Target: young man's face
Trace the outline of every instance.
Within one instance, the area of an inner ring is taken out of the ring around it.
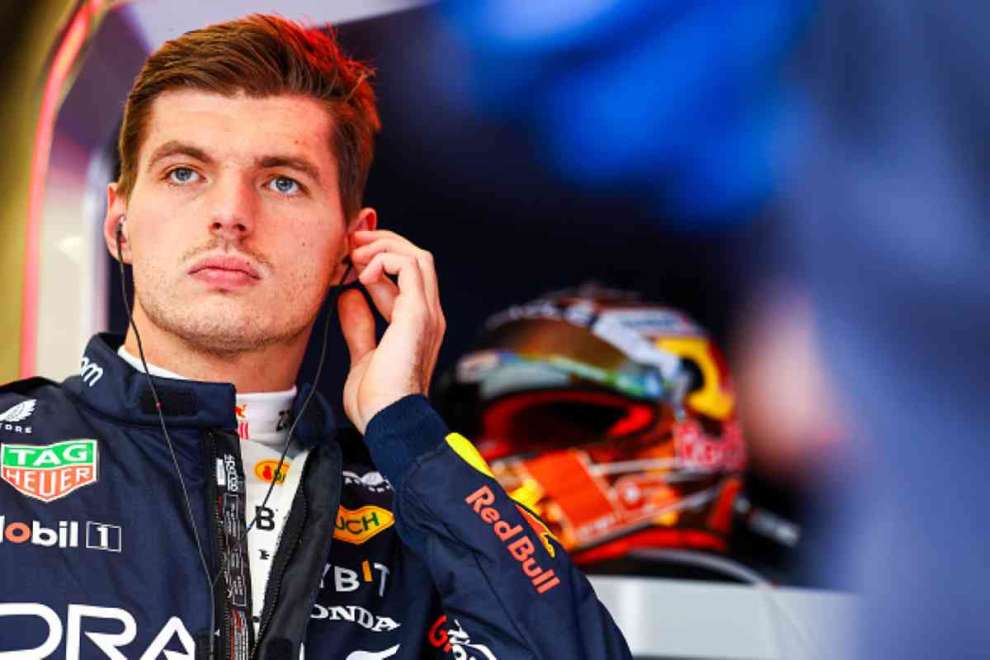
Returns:
[[[329,285],[342,275],[341,261],[347,254],[347,231],[375,226],[374,212],[367,208],[348,223],[343,213],[338,185],[337,164],[329,146],[332,120],[324,106],[314,99],[296,96],[254,98],[185,90],[166,92],[154,100],[138,161],[138,174],[129,200],[122,199],[111,184],[107,226],[125,212],[126,258],[133,266],[137,305],[153,324],[199,348],[220,353],[246,351],[297,338],[311,325]]]

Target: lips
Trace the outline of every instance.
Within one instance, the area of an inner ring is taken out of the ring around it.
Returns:
[[[235,288],[249,285],[258,281],[260,276],[257,270],[250,261],[242,257],[230,255],[218,255],[204,258],[194,264],[188,271],[189,275],[207,283],[224,289]]]

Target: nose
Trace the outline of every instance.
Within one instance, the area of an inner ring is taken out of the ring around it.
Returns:
[[[242,241],[252,233],[255,225],[256,199],[252,186],[240,177],[232,173],[228,176],[222,177],[212,186],[209,212],[210,234],[234,243]]]

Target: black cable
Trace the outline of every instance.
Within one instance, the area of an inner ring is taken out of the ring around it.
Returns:
[[[215,582],[211,577],[193,513],[187,488],[179,466],[173,445],[166,426],[159,397],[149,372],[139,332],[133,318],[132,310],[126,293],[126,280],[121,247],[122,221],[117,225],[116,234],[117,255],[121,278],[121,291],[130,326],[134,331],[145,376],[153,396],[162,431],[182,492],[186,509],[186,513],[192,530],[204,575],[209,586],[210,602],[209,657],[214,659],[214,642],[215,618]]]
[[[328,334],[331,321],[336,310],[337,302],[342,286],[353,268],[353,264],[348,260],[348,264],[342,277],[333,290],[332,296],[324,323],[321,349],[316,371],[311,388],[290,427],[275,471],[260,507],[255,508],[256,514],[247,528],[247,532],[251,531],[258,519],[259,509],[265,509],[283,467],[286,456],[292,440],[292,435],[298,422],[302,417],[316,391],[324,364],[326,355]]]

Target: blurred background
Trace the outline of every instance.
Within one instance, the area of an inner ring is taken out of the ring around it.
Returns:
[[[697,374],[679,394],[647,395],[589,381],[587,366],[616,346],[593,349],[582,375],[533,384],[533,371],[501,374],[518,391],[552,393],[588,412],[593,404],[571,393],[608,390],[627,421],[644,401],[671,423],[638,436],[569,407],[551,449],[518,438],[506,464],[637,439],[679,464],[640,470],[667,485],[685,477],[678,425],[693,419],[706,431],[706,447],[723,447],[730,435],[690,402],[714,373],[728,403],[718,422],[739,425],[745,460],[687,469],[717,477],[733,513],[715,529],[718,542],[699,549],[678,536],[628,538],[633,531],[712,528],[670,511],[706,512],[676,488],[669,506],[629,528],[617,524],[572,551],[624,546],[584,563],[639,657],[756,658],[855,657],[880,658],[980,657],[987,649],[988,538],[978,506],[986,500],[988,359],[990,344],[988,151],[987,7],[981,4],[788,0],[684,2],[673,0],[486,1],[210,2],[60,0],[2,5],[1,119],[8,140],[0,241],[4,304],[0,308],[0,382],[39,374],[59,381],[75,369],[91,333],[126,328],[117,273],[100,237],[106,183],[116,175],[115,137],[128,87],[149,51],[186,30],[253,11],[272,11],[319,26],[332,22],[347,50],[374,65],[383,126],[366,197],[382,223],[435,253],[449,329],[437,369],[435,404],[480,442],[505,440],[508,426],[486,426],[488,406],[505,398],[463,400],[456,387],[484,349],[506,353],[491,316],[567,288],[599,301],[603,291],[621,291],[623,303],[690,320],[688,329],[640,332],[655,348],[674,337],[703,339],[709,358],[678,354]],[[335,329],[321,389],[338,408],[347,352]],[[518,352],[528,363],[543,359],[559,377],[559,357],[577,343],[551,333],[540,351]],[[568,525],[569,508],[551,497],[540,505]],[[300,378],[313,374],[315,348]],[[611,498],[621,489],[599,484]]]

